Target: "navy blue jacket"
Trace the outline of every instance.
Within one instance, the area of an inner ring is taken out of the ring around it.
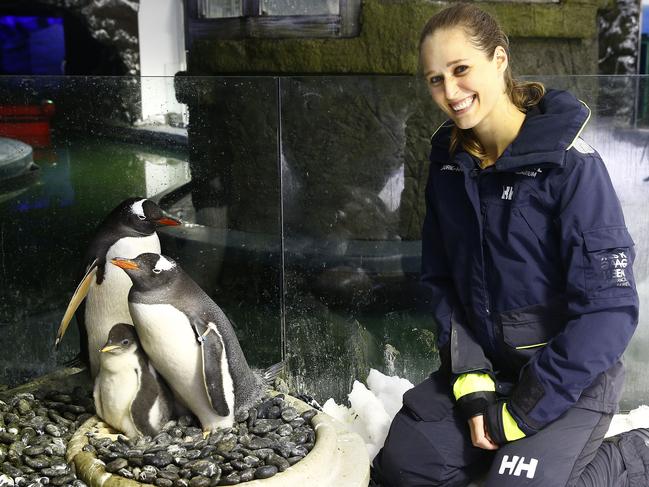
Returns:
[[[498,392],[509,395],[508,408],[525,434],[534,433],[574,405],[614,413],[619,399],[622,369],[619,361],[637,325],[638,301],[632,270],[634,251],[618,199],[600,155],[579,137],[590,116],[590,108],[567,92],[549,89],[537,107],[530,110],[518,135],[493,166],[480,170],[475,159],[461,148],[449,155],[452,122],[444,123],[431,138],[430,171],[426,192],[427,211],[422,236],[422,282],[429,288],[433,313],[438,325],[438,346],[450,348],[452,373],[456,375],[473,371],[486,371],[497,378]]]

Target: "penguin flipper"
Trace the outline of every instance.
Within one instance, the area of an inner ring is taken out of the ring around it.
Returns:
[[[200,345],[201,351],[202,364],[204,384],[210,404],[216,413],[221,416],[229,416],[231,411],[226,399],[223,381],[222,358],[225,351],[223,340],[214,323],[208,322],[201,318],[194,318],[190,320]]]
[[[159,433],[157,425],[151,424],[151,411],[160,395],[160,388],[156,371],[145,357],[144,353],[138,353],[138,358],[139,368],[137,393],[132,402],[129,408],[129,412],[131,421],[140,436],[143,435],[154,436]]]
[[[98,260],[96,259],[88,268],[86,273],[76,289],[69,303],[57,333],[55,344],[55,348],[57,348],[68,327],[73,315],[81,303],[88,294],[92,281],[96,274],[98,269]]]

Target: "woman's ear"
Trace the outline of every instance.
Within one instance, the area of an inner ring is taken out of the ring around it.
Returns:
[[[496,62],[496,66],[499,72],[503,72],[507,69],[508,65],[508,58],[507,54],[505,50],[502,46],[497,46],[494,52],[494,58]]]

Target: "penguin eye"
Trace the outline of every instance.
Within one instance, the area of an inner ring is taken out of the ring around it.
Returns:
[[[155,268],[152,269],[153,273],[157,274],[161,273],[161,269]]]
[[[137,217],[141,220],[145,220],[146,218],[146,216],[144,215],[139,215],[138,213]]]
[[[127,339],[125,339],[121,341],[121,345],[126,346],[129,344],[129,340]]]

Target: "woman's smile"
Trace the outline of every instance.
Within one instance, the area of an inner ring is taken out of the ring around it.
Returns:
[[[464,114],[468,112],[474,105],[474,101],[477,95],[472,95],[467,97],[456,102],[450,102],[449,104],[455,115],[459,116]]]

